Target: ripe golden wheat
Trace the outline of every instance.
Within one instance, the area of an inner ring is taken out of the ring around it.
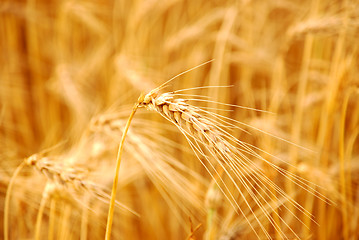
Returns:
[[[359,49],[358,45],[359,15],[358,1],[166,1],[70,1],[4,1],[0,3],[0,89],[0,186],[3,196],[0,205],[7,206],[8,219],[1,217],[3,233],[9,239],[104,239],[110,185],[113,179],[117,146],[124,132],[129,109],[140,92],[151,93],[142,97],[124,144],[123,162],[117,189],[117,199],[139,213],[141,217],[116,209],[111,239],[202,239],[206,240],[263,239],[359,239],[359,163],[359,119],[358,82]],[[214,57],[215,62],[176,81],[171,88],[153,90],[161,81],[198,63]],[[234,109],[228,105],[214,105],[216,101],[266,110],[274,114]],[[40,150],[67,141],[61,148],[43,155]],[[202,88],[194,92],[182,90],[197,86],[229,86],[233,88]],[[87,129],[96,115],[104,116],[103,112],[110,113],[96,123],[96,129]],[[19,163],[24,167],[14,181],[9,180]],[[313,150],[308,150],[274,139],[273,135]],[[327,204],[330,198],[336,204]]]
[[[263,218],[268,221],[278,235],[283,238],[288,238],[286,232],[282,229],[281,225],[285,226],[298,240],[300,237],[281,216],[277,209],[283,208],[298,221],[305,225],[295,214],[295,211],[299,211],[312,220],[312,215],[267,176],[263,168],[257,166],[251,158],[259,159],[299,187],[316,196],[323,201],[328,200],[312,186],[310,182],[288,171],[277,166],[259,155],[255,150],[261,150],[237,139],[227,131],[234,126],[233,120],[192,105],[185,99],[178,97],[185,94],[177,94],[182,90],[160,94],[159,91],[166,86],[168,82],[144,95],[140,96],[134,108],[124,131],[118,154],[118,164],[120,163],[124,139],[132,119],[137,109],[143,107],[157,112],[163,117],[175,125],[185,136],[196,155],[213,179],[216,185],[238,214],[242,215],[258,238],[262,236],[254,227],[246,215],[245,210],[238,203],[239,198],[253,215],[254,221],[268,240],[273,238],[262,223]],[[225,176],[238,192],[234,194],[230,189],[229,185],[225,180]],[[108,226],[112,224],[111,207],[110,205]],[[118,172],[114,181],[113,192],[116,187]],[[105,237],[109,240],[111,225]],[[258,208],[259,213],[254,212],[254,208]]]

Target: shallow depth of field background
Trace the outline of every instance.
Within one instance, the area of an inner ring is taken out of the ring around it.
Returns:
[[[118,143],[124,123],[140,93],[149,91],[173,76],[211,59],[216,60],[176,79],[168,90],[206,86],[233,86],[229,88],[208,88],[190,93],[208,96],[212,100],[269,111],[265,113],[243,109],[211,105],[229,110],[220,113],[306,148],[304,149],[241,125],[247,131],[234,130],[233,135],[266,151],[261,153],[265,158],[306,179],[333,203],[328,204],[299,189],[289,181],[269,168],[265,173],[314,216],[315,222],[302,213],[292,210],[303,223],[293,220],[293,215],[282,211],[283,218],[302,239],[359,239],[359,229],[359,6],[357,1],[291,1],[287,0],[219,1],[187,1],[181,0],[159,1],[32,0],[26,1],[1,0],[0,5],[0,211],[2,217],[6,190],[11,176],[23,159],[58,144],[45,155],[68,169],[74,166],[89,170],[85,177],[111,190]],[[125,147],[126,151],[122,162],[117,199],[140,215],[136,216],[128,211],[117,208],[113,228],[113,239],[187,239],[198,225],[203,224],[192,234],[195,239],[256,239],[244,217],[236,214],[225,198],[215,188],[211,179],[179,131],[153,113],[140,109],[131,127]],[[41,239],[104,239],[108,206],[108,200],[102,201],[87,192],[78,192],[69,186],[63,189],[52,184],[34,168],[26,167],[17,178],[11,195],[10,216],[10,239],[33,239],[38,226]],[[253,213],[260,216],[260,212],[250,211],[240,202],[254,229],[260,228],[253,220]],[[281,238],[264,218],[263,224],[274,239]],[[112,129],[106,125],[107,118],[116,119],[118,128]],[[41,201],[44,208],[42,220],[36,224]],[[295,238],[282,222],[282,229],[290,240]],[[0,234],[3,235],[3,216],[0,220]],[[285,160],[287,164],[280,163],[275,157]]]

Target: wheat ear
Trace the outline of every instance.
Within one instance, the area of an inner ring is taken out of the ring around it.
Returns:
[[[96,191],[98,187],[93,183],[87,180],[86,181],[87,170],[80,168],[67,167],[55,162],[49,157],[43,157],[37,154],[34,154],[25,160],[26,165],[34,167],[37,170],[44,175],[50,180],[58,184],[68,187],[72,186],[73,188],[78,190],[83,189],[89,191]]]
[[[260,237],[249,221],[233,195],[221,177],[217,180],[215,176],[221,176],[219,172],[210,160],[209,156],[202,150],[200,144],[204,146],[238,191],[245,204],[253,214],[255,220],[259,225],[266,238],[271,239],[270,235],[251,208],[251,204],[247,198],[251,198],[274,228],[277,232],[285,238],[285,235],[278,222],[274,220],[276,216],[299,240],[301,238],[296,234],[279,214],[268,200],[277,195],[282,199],[279,203],[295,217],[299,222],[304,223],[283,203],[288,202],[296,207],[297,210],[312,218],[311,214],[289,196],[273,182],[266,175],[261,168],[257,166],[247,155],[261,160],[270,166],[285,177],[294,179],[293,181],[296,185],[309,192],[318,194],[322,200],[326,198],[313,188],[308,181],[285,170],[275,165],[262,157],[253,149],[261,151],[261,150],[251,145],[238,140],[227,131],[225,127],[235,127],[231,122],[235,121],[211,112],[212,117],[207,117],[210,113],[207,111],[189,104],[187,100],[177,97],[176,92],[169,92],[160,94],[159,91],[162,87],[153,90],[145,96],[141,96],[138,101],[138,107],[144,107],[149,110],[154,110],[178,127],[187,139],[199,159],[203,158],[206,159],[210,166],[206,166],[201,160],[202,165],[204,166],[216,183],[220,190],[230,203],[237,213],[241,213],[259,239]],[[238,183],[245,188],[249,196],[245,196]],[[274,213],[272,217],[270,210]],[[214,175],[210,170],[214,170]],[[223,188],[219,185],[223,183]]]
[[[35,154],[25,160],[25,164],[33,167],[44,175],[51,181],[67,188],[72,188],[78,191],[83,190],[89,193],[94,195],[99,201],[106,202],[110,197],[106,189],[99,185],[87,179],[88,170],[78,167],[74,167],[64,166],[52,160],[48,157],[41,157],[37,154]],[[119,202],[115,201],[113,204],[137,216],[139,214],[135,212]]]

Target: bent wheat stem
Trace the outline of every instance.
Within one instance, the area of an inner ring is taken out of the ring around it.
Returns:
[[[111,233],[113,218],[115,203],[116,193],[118,180],[121,161],[121,159],[123,151],[123,146],[130,124],[139,105],[139,103],[136,103],[129,117],[127,122],[121,139],[117,156],[116,166],[115,173],[115,177],[114,177],[112,190],[110,203],[107,222],[106,229],[106,238],[104,239],[109,240],[111,237]],[[142,97],[142,94],[139,99],[139,102]]]

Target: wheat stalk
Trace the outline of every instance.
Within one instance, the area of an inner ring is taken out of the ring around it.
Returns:
[[[145,100],[148,93],[145,97],[141,94],[133,108],[131,113],[127,121],[121,138],[117,155],[116,165],[115,170],[115,174],[112,187],[111,198],[109,207],[107,223],[106,228],[105,239],[108,240],[111,238],[111,234],[113,218],[115,201],[117,188],[117,184],[118,180],[121,161],[122,156],[123,152],[123,147],[126,136],[132,120],[136,112],[140,105],[143,105],[143,100]],[[193,68],[183,72],[177,75],[166,82],[159,87],[151,91],[150,94],[156,92],[158,92],[160,89],[171,81],[179,76],[184,74],[194,69],[213,61],[214,60],[210,60],[197,66]]]
[[[115,175],[107,224],[106,239],[110,239],[113,216],[113,203],[116,192],[116,187],[125,137],[134,115],[138,108],[144,108],[156,112],[176,126],[185,136],[196,155],[224,195],[237,213],[242,215],[258,238],[261,238],[253,226],[230,189],[229,185],[224,182],[223,174],[227,177],[238,192],[240,197],[267,239],[273,239],[262,222],[264,217],[258,217],[253,209],[255,205],[280,237],[287,238],[282,226],[286,227],[297,239],[301,239],[277,211],[280,206],[290,213],[300,223],[307,227],[296,215],[293,210],[284,204],[290,203],[295,209],[314,221],[310,212],[305,209],[270,179],[261,167],[256,164],[251,158],[259,159],[266,164],[301,188],[316,196],[322,200],[327,201],[326,197],[321,194],[314,188],[312,183],[278,166],[262,157],[257,151],[269,154],[251,145],[237,139],[228,132],[229,128],[237,127],[232,122],[239,123],[234,120],[192,105],[186,99],[179,97],[187,95],[178,93],[186,90],[180,90],[172,92],[160,93],[161,89],[165,88],[169,82],[180,75],[192,70],[192,68],[172,78],[157,88],[139,97],[128,120],[123,133],[119,148]],[[203,99],[193,98],[192,100],[204,101]],[[202,145],[207,150],[203,151]],[[196,67],[206,64],[207,62]]]

